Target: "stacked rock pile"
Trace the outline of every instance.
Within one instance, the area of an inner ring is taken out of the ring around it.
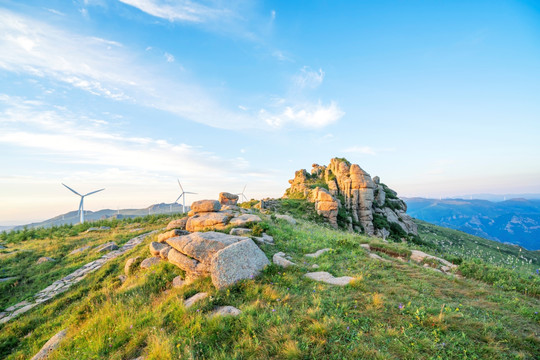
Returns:
[[[215,287],[219,289],[227,287],[240,280],[252,278],[257,275],[269,262],[266,256],[254,242],[251,238],[241,235],[248,235],[252,231],[244,227],[261,221],[260,217],[236,206],[239,196],[227,193],[220,193],[220,201],[210,200],[195,201],[192,205],[188,217],[171,221],[167,227],[167,231],[157,236],[157,240],[149,245],[150,253],[154,256],[143,261],[141,265],[147,267],[164,260],[176,265],[185,272],[185,283],[189,283],[196,278],[210,276]],[[210,230],[221,230],[231,226],[231,235]],[[272,243],[273,239],[265,234],[266,243]]]

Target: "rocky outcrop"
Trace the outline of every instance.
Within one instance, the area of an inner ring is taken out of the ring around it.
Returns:
[[[219,201],[221,205],[237,205],[237,204],[239,197],[238,195],[233,194],[226,192],[221,192],[219,195]]]
[[[43,360],[47,358],[51,352],[53,352],[59,345],[61,341],[65,338],[67,333],[67,329],[64,329],[56,334],[50,339],[46,342],[40,350],[31,360]]]
[[[311,200],[315,203],[315,207],[318,214],[326,218],[329,222],[334,228],[338,228],[337,218],[339,207],[339,203],[325,188],[316,187],[311,193]]]
[[[334,228],[340,225],[350,230],[362,231],[369,235],[385,237],[393,233],[408,234],[417,234],[417,228],[411,217],[406,214],[407,209],[405,203],[397,197],[397,193],[381,183],[379,177],[373,178],[357,164],[350,164],[347,160],[339,158],[333,158],[328,166],[313,165],[310,175],[306,170],[296,171],[295,178],[288,182],[292,185],[286,192],[285,197],[303,197],[314,203],[318,213],[327,219]]]
[[[178,229],[185,230],[186,225],[187,221],[187,218],[180,218],[182,219],[177,219],[172,221],[168,224],[166,229],[169,230],[174,229]]]
[[[197,232],[189,235],[168,239],[167,243],[172,247],[168,254],[168,260],[186,272],[189,277],[195,277],[211,276],[214,286],[219,289],[229,286],[238,280],[250,278],[257,275],[269,262],[264,254],[250,238],[234,236],[216,232]]]

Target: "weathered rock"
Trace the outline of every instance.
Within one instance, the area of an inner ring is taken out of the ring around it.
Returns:
[[[433,259],[446,266],[450,268],[451,269],[457,268],[457,265],[453,264],[446,260],[426,253],[418,250],[411,250],[411,254],[410,259],[418,263],[422,262],[426,259]]]
[[[129,276],[130,275],[134,272],[140,261],[140,257],[135,257],[127,260],[124,267],[124,271],[125,275]]]
[[[164,260],[168,260],[168,254],[171,248],[171,247],[167,245],[167,246],[161,249],[159,253],[159,256]]]
[[[215,309],[210,315],[210,317],[221,316],[237,316],[241,314],[240,310],[232,306],[220,306]]]
[[[252,231],[251,229],[247,228],[234,228],[230,230],[230,235],[243,236],[247,235],[251,235]]]
[[[229,225],[230,225],[238,227],[244,227],[249,224],[253,223],[257,223],[262,221],[260,217],[256,215],[248,214],[243,214],[241,215],[233,218],[229,221]]]
[[[319,268],[320,266],[317,264],[313,264],[311,267],[315,269]]]
[[[361,247],[368,251],[372,250],[371,249],[369,244],[360,244]]]
[[[207,297],[208,297],[208,293],[204,292],[200,292],[202,293],[198,293],[189,298],[185,300],[184,301],[184,307],[187,309],[194,305],[195,303],[204,299]]]
[[[373,222],[375,213],[392,216],[391,222],[399,221],[399,225],[409,234],[417,234],[416,225],[409,216],[405,214],[406,206],[404,202],[397,198],[397,194],[380,182],[379,177],[374,182],[368,173],[355,164],[351,164],[344,159],[334,158],[327,167],[314,164],[310,177],[305,170],[296,171],[294,179],[288,181],[291,185],[284,197],[300,193],[305,196],[309,195],[309,200],[315,203],[315,207],[318,213],[326,218],[332,226],[337,227],[337,214],[339,208],[344,208],[350,217],[344,219],[342,225],[350,230],[363,231],[369,235],[375,234],[375,228]],[[328,191],[319,187],[310,192],[310,187],[322,181],[328,186]],[[385,209],[391,210],[393,215],[386,213]],[[338,196],[342,197],[343,203],[338,200]]]
[[[117,244],[114,242],[108,242],[96,248],[95,252],[99,252],[98,253],[102,252],[106,252],[116,250],[119,248]]]
[[[118,277],[117,278],[121,281],[119,282],[123,283],[127,280],[127,276],[125,275],[118,275]]]
[[[315,205],[316,210],[318,214],[326,218],[333,227],[336,228],[338,227],[337,220],[337,216],[339,208],[339,204],[337,200],[324,188],[316,187],[311,194],[311,198]]]
[[[221,205],[236,205],[240,196],[233,194],[226,192],[221,192],[219,195],[219,201]]]
[[[229,220],[234,216],[232,214],[225,212],[210,212],[204,213],[197,214],[189,218],[186,225],[186,229],[191,232],[195,232],[203,230],[214,229],[223,229],[229,224]]]
[[[169,262],[177,266],[186,272],[186,274],[193,278],[209,275],[209,265],[201,262],[190,257],[173,248],[168,251],[168,258]]]
[[[218,251],[214,256],[212,260],[210,270],[213,284],[218,289],[225,288],[240,280],[252,278],[258,275],[261,270],[269,264],[269,262],[265,255],[251,239],[246,239],[228,246]]]
[[[140,268],[143,269],[147,269],[156,265],[161,261],[161,258],[159,257],[149,257],[151,258],[144,259],[140,264]]]
[[[192,203],[191,207],[191,211],[195,214],[199,213],[212,212],[216,212],[220,210],[221,209],[221,205],[219,201],[213,200],[200,200]]]
[[[90,246],[92,245],[87,245],[89,246],[84,246],[80,248],[74,250],[69,253],[69,255],[73,255],[78,254],[87,250],[92,247]]]
[[[184,279],[180,276],[178,276],[173,279],[172,284],[173,288],[179,288],[183,287],[186,283]]]
[[[273,263],[275,263],[275,264],[285,268],[291,266],[296,266],[296,264],[288,259],[286,254],[282,252],[277,252],[279,253],[274,254],[273,259]]]
[[[50,257],[41,257],[36,261],[36,265],[37,263],[38,265],[46,262],[52,262],[56,261],[56,260]]]
[[[169,247],[169,245],[163,243],[157,242],[151,242],[149,245],[150,253],[154,256],[160,256],[160,251]]]
[[[253,237],[254,240],[259,243],[263,244],[267,244],[274,245],[274,241],[273,237],[265,233],[263,233],[261,237]]]
[[[62,330],[56,334],[45,343],[38,353],[31,358],[31,360],[43,360],[47,358],[51,352],[53,352],[59,345],[61,341],[65,338],[67,333],[67,329],[63,329],[65,330]]]
[[[288,222],[293,225],[296,225],[297,221],[291,216],[290,215],[286,215],[276,214],[275,216],[277,219],[284,220]]]
[[[172,238],[167,240],[167,243],[176,250],[186,255],[195,260],[209,264],[212,258],[216,252],[234,243],[247,239],[246,237],[233,236],[217,232],[197,232],[188,235]]]
[[[184,218],[173,220],[168,224],[166,229],[169,230],[174,229],[178,229],[185,230],[186,225],[187,221],[187,217],[184,217]]]
[[[305,276],[313,280],[322,282],[333,285],[344,286],[348,284],[355,279],[352,277],[347,276],[337,277],[337,278],[327,272],[311,272],[313,273],[308,273],[303,276]]]
[[[189,234],[189,232],[185,230],[179,229],[174,229],[169,231],[168,231],[159,235],[158,234],[157,240],[159,243],[163,243],[164,242],[168,239],[173,237],[185,235]],[[187,218],[186,221],[187,223]]]
[[[306,254],[305,256],[307,257],[316,258],[323,254],[332,250],[333,249],[327,248],[323,248],[325,249],[322,249],[310,254]]]

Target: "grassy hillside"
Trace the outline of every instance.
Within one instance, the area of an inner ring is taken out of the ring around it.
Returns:
[[[467,248],[474,248],[469,238],[421,223],[425,251],[445,255],[444,251],[452,248],[447,241],[460,245],[451,256],[465,258],[460,267],[471,274],[466,278],[445,275],[406,260],[410,249],[405,245],[383,243],[376,239],[332,229],[314,222],[302,221],[295,227],[268,214],[262,226],[274,237],[276,246],[263,245],[262,249],[270,259],[278,250],[287,253],[298,266],[284,269],[271,264],[258,278],[242,282],[226,290],[216,291],[208,279],[202,279],[180,289],[172,288],[171,282],[182,270],[165,262],[149,270],[139,270],[123,283],[118,279],[128,258],[149,256],[147,244],[156,237],[150,237],[132,251],[108,263],[66,292],[0,327],[0,359],[27,359],[34,355],[49,338],[66,327],[68,335],[49,359],[131,359],[143,355],[148,359],[403,359],[540,359],[540,286],[537,278],[530,279],[514,270],[503,260],[500,268],[481,261],[491,271],[509,271],[517,277],[508,277],[508,282],[524,280],[529,289],[494,286],[474,278],[482,278],[482,269],[473,269],[465,255]],[[164,225],[170,219],[161,217],[152,224],[119,222],[110,232],[88,235],[80,234],[52,239],[28,239],[12,245],[32,252],[62,259],[64,268],[89,261],[93,255],[72,259],[64,254],[86,242],[99,243],[115,238],[120,242],[129,238],[134,227],[148,231]],[[352,276],[356,278],[352,284],[340,287],[315,282],[303,276],[315,263],[335,276]],[[55,267],[32,270],[33,259],[27,263],[25,275],[44,287],[60,274]],[[369,243],[374,247],[403,255],[405,262],[379,252],[388,262],[370,258],[360,243]],[[217,305],[233,305],[243,312],[237,317],[208,317],[209,312]],[[200,291],[207,291],[211,296],[189,309],[184,308],[182,300]],[[12,276],[23,270],[6,254],[2,254],[0,263]],[[0,308],[24,298],[31,290],[13,291],[3,302]],[[334,249],[315,260],[303,255],[327,247]],[[412,248],[419,248],[418,244],[408,244]]]

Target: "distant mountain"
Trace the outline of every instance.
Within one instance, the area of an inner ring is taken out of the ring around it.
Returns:
[[[118,209],[120,210],[105,209],[93,212],[94,211],[85,211],[85,221],[93,221],[112,218],[131,218],[155,214],[178,213],[182,212],[182,205],[178,204],[171,204],[161,203],[159,204],[155,204],[143,209]],[[0,227],[0,231],[19,230],[25,227],[29,228],[57,226],[67,224],[75,224],[79,223],[79,216],[78,211],[72,211],[67,213],[59,215],[45,221],[16,226]],[[189,207],[186,205],[186,211],[189,211]]]
[[[471,194],[451,197],[457,199],[462,199],[467,200],[471,199],[482,200],[486,200],[496,202],[501,201],[505,201],[509,199],[516,199],[516,198],[532,200],[540,200],[540,194],[529,193],[519,194],[494,194],[485,193],[481,194]]]
[[[540,250],[540,200],[518,198],[499,202],[493,202],[485,200],[443,199],[442,200],[421,198],[404,198],[408,208],[407,212],[415,218],[438,225],[463,231],[470,234],[489,239],[519,245],[530,250]]]

